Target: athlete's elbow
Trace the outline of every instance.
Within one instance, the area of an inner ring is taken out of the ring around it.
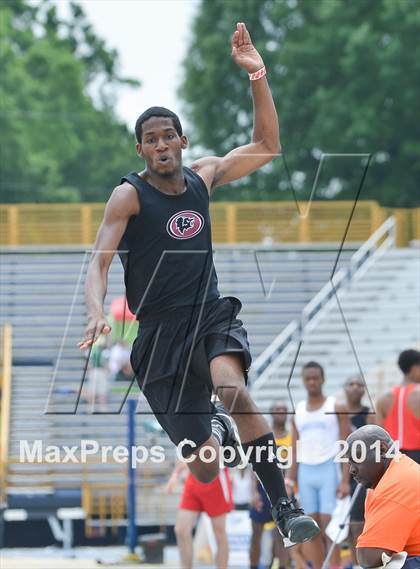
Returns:
[[[280,141],[278,139],[270,142],[265,142],[265,144],[264,144],[268,160],[266,161],[269,162],[271,161],[280,154],[282,150],[281,147]]]

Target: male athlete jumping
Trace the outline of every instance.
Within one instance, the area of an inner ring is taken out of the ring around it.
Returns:
[[[254,128],[252,142],[233,150],[223,157],[207,157],[197,160],[188,168],[182,165],[182,151],[188,144],[177,115],[165,108],[153,107],[143,113],[136,122],[137,153],[146,163],[145,171],[129,173],[114,190],[107,204],[103,221],[99,229],[86,280],[86,299],[88,323],[80,349],[89,348],[101,333],[111,332],[105,317],[103,305],[107,287],[107,276],[114,252],[118,249],[124,267],[127,303],[140,322],[138,335],[133,345],[131,362],[140,386],[158,420],[172,441],[180,447],[194,477],[206,484],[218,476],[220,447],[231,447],[230,466],[237,464],[239,443],[270,498],[273,517],[287,546],[306,541],[320,532],[317,524],[287,497],[283,476],[271,451],[276,449],[273,434],[246,389],[247,373],[251,360],[246,332],[237,316],[241,308],[239,300],[232,297],[220,298],[213,261],[209,209],[209,197],[215,188],[250,174],[272,160],[280,151],[278,118],[266,77],[263,60],[253,45],[244,23],[238,23],[232,39],[232,57],[235,63],[249,73],[254,107]],[[223,404],[211,404],[212,391],[218,395]],[[207,447],[210,456],[198,455],[201,447]],[[234,417],[242,444],[238,439],[235,423],[225,409]]]

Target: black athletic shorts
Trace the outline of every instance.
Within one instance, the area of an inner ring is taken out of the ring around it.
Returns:
[[[211,416],[214,412],[214,407],[211,402],[212,386],[209,363],[214,357],[226,353],[238,353],[242,358],[245,381],[251,361],[248,339],[242,321],[237,318],[242,306],[239,300],[233,297],[223,297],[196,307],[181,307],[170,310],[156,318],[148,317],[140,320],[138,335],[133,345],[131,356],[131,363],[139,385],[157,419],[174,444],[178,445],[186,439],[192,441],[195,445],[186,445],[181,449],[184,456],[191,454],[195,448],[203,444],[211,436]]]

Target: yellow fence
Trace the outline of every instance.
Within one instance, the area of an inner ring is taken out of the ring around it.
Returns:
[[[253,243],[270,242],[296,242],[301,243],[341,241],[354,205],[352,201],[315,201],[311,202],[274,201],[270,202],[221,202],[211,203],[213,242],[233,244],[243,242]],[[0,245],[74,245],[78,244],[91,245],[94,241],[97,230],[103,216],[104,204],[92,203],[90,204],[34,204],[0,205]],[[404,246],[412,239],[420,239],[420,209],[395,209],[383,208],[373,201],[360,201],[356,206],[346,241],[361,242],[367,239],[372,233],[390,215],[395,214],[397,221],[397,243]]]
[[[127,484],[110,483],[106,484],[96,483],[94,484],[82,483],[82,507],[86,514],[85,531],[86,537],[94,537],[92,521],[96,519],[99,526],[105,530],[107,520],[109,519],[113,534],[117,533],[118,524],[123,520],[127,518]]]

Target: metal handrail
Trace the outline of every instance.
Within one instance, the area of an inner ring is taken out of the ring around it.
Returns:
[[[353,254],[350,261],[350,265],[354,264],[358,264],[360,258],[362,258],[364,254],[373,249],[376,243],[381,239],[388,233],[392,240],[395,242],[396,232],[396,224],[395,217],[391,216],[372,234],[366,242],[362,244],[360,248]]]
[[[341,268],[321,289],[309,302],[303,309],[300,318],[293,321],[280,333],[255,361],[250,373],[252,382],[253,390],[259,390],[268,377],[267,370],[293,342],[300,339],[309,323],[315,318],[331,299],[335,295],[336,291],[349,284],[356,274],[368,261],[374,257],[375,252],[395,246],[396,232],[396,222],[393,216],[385,221],[351,257],[348,268]],[[383,239],[384,240],[378,248],[377,243]]]

